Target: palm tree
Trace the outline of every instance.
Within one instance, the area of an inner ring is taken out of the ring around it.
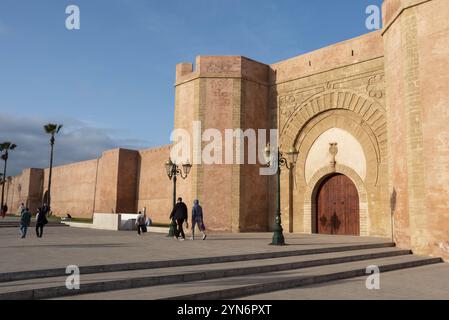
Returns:
[[[44,128],[45,132],[51,136],[50,141],[51,149],[50,162],[49,173],[48,188],[47,192],[48,192],[47,202],[47,206],[50,211],[50,205],[51,199],[50,195],[52,175],[53,159],[54,147],[55,139],[55,135],[59,133],[59,132],[63,126],[63,125],[52,124],[50,123],[45,125],[44,124]]]
[[[6,178],[7,162],[9,155],[9,151],[14,150],[17,146],[17,145],[10,142],[4,142],[0,144],[0,152],[2,152],[1,158],[4,162],[4,168],[2,176],[2,181],[3,181],[2,185],[1,204],[1,210],[3,210],[4,204],[4,191]]]

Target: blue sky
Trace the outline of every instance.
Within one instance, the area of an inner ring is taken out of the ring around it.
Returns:
[[[41,0],[37,1],[15,0],[0,0],[0,139],[14,141],[30,150],[17,151],[11,173],[15,174],[26,166],[45,166],[47,159],[38,157],[30,149],[44,143],[40,148],[46,154],[48,146],[40,135],[40,124],[51,121],[65,124],[64,132],[66,145],[60,152],[56,164],[98,157],[102,150],[119,146],[143,148],[167,144],[173,123],[175,65],[180,62],[194,62],[196,55],[242,55],[266,63],[271,63],[288,58],[366,33],[365,10],[368,5],[381,5],[382,0],[219,0],[173,0],[161,1],[139,0]],[[69,31],[65,28],[66,13],[64,9],[71,4],[79,5],[81,13],[81,30]]]

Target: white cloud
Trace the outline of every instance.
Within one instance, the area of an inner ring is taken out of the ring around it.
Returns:
[[[62,131],[56,138],[54,162],[56,166],[79,161],[94,159],[100,156],[103,151],[119,147],[131,149],[140,149],[148,147],[148,142],[143,140],[136,139],[118,138],[115,137],[117,130],[96,127],[92,124],[75,119],[66,118],[59,121],[64,124]],[[11,152],[8,164],[8,170],[7,175],[11,176],[19,174],[24,168],[46,168],[49,164],[49,136],[43,131],[43,125],[51,121],[35,117],[19,117],[6,114],[0,112],[0,141],[10,141],[18,145],[17,149]]]

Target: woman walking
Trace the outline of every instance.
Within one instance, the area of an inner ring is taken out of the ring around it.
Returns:
[[[207,236],[205,233],[205,228],[203,218],[203,212],[202,208],[199,204],[199,200],[194,200],[194,205],[192,209],[192,235],[191,240],[195,240],[194,239],[195,226],[198,225],[198,228],[203,235],[202,240],[205,240]]]

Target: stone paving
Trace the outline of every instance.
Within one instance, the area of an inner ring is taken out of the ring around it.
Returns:
[[[156,234],[148,233],[140,237],[134,232],[101,231],[99,230],[72,228],[54,228],[50,227],[44,229],[44,237],[40,239],[36,238],[34,229],[29,229],[27,239],[19,239],[19,230],[14,228],[0,228],[0,269],[2,273],[9,272],[64,267],[71,265],[85,266],[89,265],[183,259],[187,258],[220,256],[279,251],[298,250],[313,248],[339,246],[366,243],[392,242],[388,239],[374,238],[342,237],[315,235],[286,235],[286,240],[289,245],[284,247],[275,247],[268,245],[271,241],[272,233],[234,234],[210,234],[206,240],[184,241],[177,241],[162,234]]]
[[[27,239],[19,239],[18,228],[0,228],[0,273],[65,267],[74,264],[80,266],[170,260],[270,252],[347,246],[358,244],[390,243],[391,239],[357,237],[314,235],[286,234],[287,247],[274,247],[269,245],[272,233],[232,234],[210,234],[206,241],[177,241],[164,235],[150,233],[140,236],[133,232],[102,231],[89,229],[48,227],[44,231],[44,238],[40,239],[36,238],[34,230],[30,229]],[[427,266],[385,273],[381,275],[381,291],[368,291],[365,286],[366,277],[330,282],[322,284],[245,297],[244,299],[265,300],[288,299],[438,299],[449,299],[449,265],[441,263]],[[143,288],[130,290],[114,291],[76,297],[67,297],[67,299],[125,299],[131,295],[150,299],[155,298],[154,288]],[[185,283],[173,286],[176,292],[182,289],[187,293],[198,283]],[[231,280],[210,282],[225,286]],[[281,262],[299,259],[291,258],[281,258]],[[168,294],[170,288],[161,286]],[[137,271],[136,274],[144,273],[149,271]],[[249,262],[245,264],[256,264],[259,262]],[[257,276],[247,276],[252,279]],[[99,276],[105,277],[106,273]],[[209,284],[205,282],[205,287]]]
[[[299,288],[245,297],[244,299],[259,300],[284,300],[288,299],[293,300],[332,300],[336,299],[341,300],[449,300],[449,264],[439,264],[414,268],[390,272],[381,274],[380,290],[367,290],[365,284],[367,277],[362,277],[331,282],[323,284],[303,287]]]

